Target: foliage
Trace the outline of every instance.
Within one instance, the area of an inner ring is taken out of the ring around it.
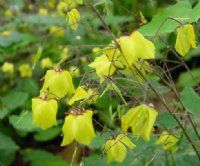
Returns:
[[[200,155],[199,111],[200,105],[199,86],[200,78],[198,61],[200,55],[199,34],[200,0],[165,1],[107,0],[50,0],[46,1],[2,0],[0,4],[0,52],[0,150],[0,165],[6,166],[13,165],[49,166],[80,165],[173,165],[199,165]]]

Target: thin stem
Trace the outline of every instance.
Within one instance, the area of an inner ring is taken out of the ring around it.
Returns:
[[[73,166],[74,161],[77,154],[77,153],[78,148],[76,144],[75,147],[72,157],[72,159],[70,165],[71,166]]]

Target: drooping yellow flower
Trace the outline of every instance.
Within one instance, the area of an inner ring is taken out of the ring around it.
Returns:
[[[7,9],[4,13],[5,16],[13,16],[13,14],[11,10],[9,9]]]
[[[51,94],[57,97],[62,98],[66,95],[72,95],[74,92],[75,91],[74,86],[72,80],[72,78],[69,72],[65,70],[57,69],[55,70],[48,70],[45,75],[44,79],[44,83],[42,88],[40,92],[40,93],[47,92],[47,91]]]
[[[177,141],[178,143],[178,138],[170,134],[166,131],[163,131],[161,134],[161,135],[157,141],[156,144],[158,144],[162,145],[165,150],[168,150],[174,152],[178,150]]]
[[[74,141],[76,141],[81,144],[88,145],[90,144],[92,140],[95,136],[94,130],[92,122],[92,118],[93,112],[88,110],[74,110],[73,112],[72,110],[68,116],[66,116],[64,124],[62,129],[64,136],[61,146],[64,146],[69,144],[73,142]]]
[[[98,97],[98,96],[95,90],[89,89],[87,91],[82,87],[78,87],[75,92],[75,93],[72,97],[68,102],[69,105],[73,105],[76,101],[85,100],[88,102],[86,103],[90,103],[88,104],[95,102]]]
[[[72,30],[76,30],[78,26],[78,22],[80,21],[80,14],[78,10],[77,9],[73,9],[68,12],[67,13],[67,20]]]
[[[192,25],[191,24],[187,24],[183,26],[180,26],[177,30],[177,36],[175,46],[176,51],[181,55],[184,56],[188,53],[191,47],[194,48],[196,48],[195,37],[194,29]]]
[[[0,34],[4,37],[6,37],[10,36],[11,32],[12,31],[4,31]]]
[[[50,28],[50,32],[49,33],[56,37],[64,37],[64,29],[57,26],[51,26]]]
[[[119,38],[119,42],[122,53],[123,54],[122,57],[123,60],[125,65],[128,66],[134,64],[136,60],[141,59],[152,59],[156,57],[154,57],[155,51],[155,47],[153,43],[147,39],[140,33],[138,31],[134,31],[130,36],[123,36]]]
[[[153,108],[143,104],[129,110],[126,114],[122,116],[121,121],[121,126],[122,130],[126,132],[130,126],[132,131],[133,136],[138,138],[139,137],[141,136],[144,140],[148,141],[150,140],[150,136],[153,130],[153,126],[155,121],[158,114],[158,112],[154,109]]]
[[[23,64],[19,67],[18,71],[19,69],[20,75],[22,78],[27,77],[32,77],[32,70],[30,65],[28,64]]]
[[[73,77],[77,77],[80,76],[80,69],[78,67],[74,66],[70,66],[69,71]]]
[[[6,73],[7,73],[7,72],[12,74],[13,72],[14,74],[14,67],[13,63],[5,62],[2,66],[2,71]]]
[[[39,125],[42,129],[46,129],[51,127],[52,126],[57,124],[56,121],[56,117],[58,106],[57,101],[53,99],[47,100],[48,99],[38,98],[33,98],[32,101],[32,107],[33,119],[32,123],[36,125]]]
[[[54,66],[54,65],[50,58],[48,57],[42,59],[41,60],[40,64],[43,69],[45,68],[49,68]]]
[[[107,153],[107,158],[108,162],[111,162],[113,160],[118,162],[122,162],[125,158],[127,154],[127,151],[126,147],[129,147],[131,149],[135,148],[137,146],[131,142],[128,137],[123,134],[119,134],[116,138],[108,140],[109,141],[106,141],[105,145],[105,149]]]
[[[57,8],[58,13],[60,16],[64,16],[65,17],[69,9],[68,8],[68,7],[65,2],[62,1],[58,3]]]
[[[114,74],[114,73],[120,65],[120,62],[118,57],[114,55],[113,57],[109,57],[109,55],[106,55],[104,54],[100,56],[95,58],[94,62],[90,63],[89,66],[96,69],[96,72],[98,76],[100,79],[100,83],[101,83],[105,80],[104,76],[110,76]]]

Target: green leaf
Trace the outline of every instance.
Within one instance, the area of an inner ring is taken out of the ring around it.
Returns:
[[[9,121],[12,126],[16,129],[22,131],[30,132],[35,131],[39,129],[39,127],[32,124],[32,113],[27,111],[26,112],[22,112],[21,115],[12,115],[9,117]]]
[[[34,135],[34,139],[37,141],[43,142],[52,140],[53,139],[58,136],[61,132],[61,127],[59,126],[57,127],[55,127],[44,130],[41,130]]]
[[[10,150],[0,150],[0,166],[5,166],[3,165],[7,166],[5,165],[11,165],[15,158],[15,153],[17,152]]]
[[[199,84],[200,82],[200,68],[196,68],[191,70],[190,69],[190,73],[188,72],[182,72],[178,78],[177,84],[176,82],[177,87],[184,87],[188,86],[189,87],[193,87]]]
[[[0,150],[4,150],[2,151],[7,150],[15,151],[19,149],[18,145],[9,137],[0,132]]]
[[[13,110],[23,105],[27,99],[28,98],[28,94],[23,92],[11,92],[5,96],[0,98],[0,99],[5,105],[8,109]]]
[[[7,136],[2,133],[0,133],[0,164],[3,163],[1,164],[10,165],[12,163],[15,158],[15,153],[19,148],[19,147],[11,138]]]
[[[150,23],[147,24],[138,29],[143,35],[148,36],[154,36],[158,29],[160,27],[164,20],[167,19],[167,20],[165,22],[162,26],[159,31],[159,34],[163,33],[170,32],[174,31],[176,27],[180,25],[179,23],[171,19],[168,19],[166,18],[170,17],[173,17],[183,21],[184,22],[188,22],[189,20],[190,13],[192,12],[192,9],[190,5],[187,1],[181,1],[177,3],[176,4],[164,9],[164,10],[157,15],[154,16]]]
[[[190,22],[197,22],[199,20],[200,16],[200,11],[199,13],[200,9],[200,2],[198,2],[195,6],[190,14]]]
[[[0,120],[4,119],[10,112],[7,108],[4,108],[0,109]]]
[[[200,115],[200,98],[198,94],[193,90],[194,89],[190,87],[186,87],[181,93],[181,100],[186,110],[187,111],[191,113],[196,115]]]
[[[158,114],[158,116],[156,121],[156,125],[162,128],[165,127],[168,129],[171,129],[179,125],[177,124],[176,120],[169,114],[171,113],[165,112]]]
[[[18,43],[20,40],[21,42],[21,34],[19,32],[15,31],[13,31],[9,36],[5,37],[4,37],[0,35],[0,47],[7,47],[11,45],[11,44]]]
[[[195,154],[193,155],[183,154],[185,155],[174,155],[176,165],[179,166],[199,166],[199,161],[196,155]]]
[[[69,164],[58,156],[56,156],[53,154],[46,151],[40,150],[39,150],[28,149],[23,152],[24,160],[27,161],[31,162],[31,165],[34,166],[68,166]]]
[[[89,146],[89,147],[94,148],[101,148],[109,137],[110,137],[110,135],[107,131],[107,133],[98,133],[100,132],[96,133],[96,137],[92,140],[92,142]]]

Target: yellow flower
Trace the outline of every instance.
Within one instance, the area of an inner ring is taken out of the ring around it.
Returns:
[[[40,98],[33,98],[32,101],[32,105],[33,119],[32,123],[36,125],[39,125],[42,129],[46,129],[52,127],[50,126],[56,125],[56,117],[58,106],[57,101],[53,99],[48,100]]]
[[[5,16],[13,16],[12,11],[9,9],[7,9],[4,13]]]
[[[119,134],[116,138],[108,140],[109,141],[106,141],[105,145],[105,149],[107,153],[107,156],[108,162],[112,162],[110,161],[114,160],[118,162],[122,162],[125,158],[127,154],[127,150],[126,147],[129,147],[131,149],[135,148],[137,146],[131,142],[128,137],[123,134]]]
[[[176,51],[181,55],[184,56],[187,54],[191,47],[194,48],[196,48],[195,37],[195,35],[193,27],[191,24],[187,24],[183,26],[180,26],[177,30],[177,36],[175,46]]]
[[[55,6],[55,0],[49,0],[47,3],[47,4],[52,10]]]
[[[69,72],[65,70],[57,69],[55,70],[48,70],[45,75],[44,80],[45,78],[43,86],[40,92],[40,93],[47,92],[47,91],[51,94],[55,95],[57,97],[62,98],[66,95],[72,95],[74,92],[75,91],[74,86],[72,80],[72,78]]]
[[[22,64],[19,68],[20,75],[22,78],[27,77],[32,77],[32,70],[29,64]]]
[[[57,10],[60,16],[66,16],[66,14],[68,11],[69,10],[65,2],[59,2],[57,6]]]
[[[12,74],[13,72],[14,74],[14,67],[13,63],[5,62],[2,67],[2,71],[6,73],[7,72]]]
[[[53,67],[54,66],[53,63],[49,57],[45,58],[41,59],[41,60],[40,64],[43,69],[46,68]]]
[[[11,32],[9,31],[4,31],[0,34],[4,37],[6,37],[10,36]]]
[[[89,66],[96,69],[96,72],[98,76],[100,79],[100,83],[101,83],[105,80],[104,76],[109,76],[113,75],[119,65],[119,60],[117,56],[109,57],[109,55],[106,55],[104,54],[100,56],[95,58],[94,62],[92,62]]]
[[[61,28],[57,26],[51,26],[50,29],[50,34],[54,35],[56,37],[64,37],[64,29]]]
[[[73,112],[72,110],[68,116],[66,116],[64,124],[62,129],[64,136],[61,146],[64,146],[69,144],[73,142],[74,141],[76,141],[81,144],[88,145],[90,144],[92,140],[95,136],[94,130],[92,122],[92,118],[93,112],[88,110],[87,111],[81,110],[74,110]]]
[[[121,126],[122,130],[126,132],[130,126],[134,137],[138,137],[142,136],[144,140],[148,141],[150,140],[150,136],[153,130],[153,126],[155,121],[158,114],[158,112],[154,109],[153,108],[143,104],[129,110],[126,114],[122,116],[121,121]]]
[[[155,51],[155,47],[153,43],[145,38],[144,36],[137,31],[135,31],[129,36],[124,36],[119,38],[119,42],[122,53],[123,54],[122,57],[123,60],[125,65],[128,66],[134,64],[138,58],[145,59],[152,59],[156,57],[154,57]]]
[[[67,13],[67,20],[72,30],[76,30],[78,26],[78,22],[80,21],[80,14],[78,10],[77,9],[73,9],[68,12]]]
[[[178,146],[175,144],[178,142],[178,138],[170,134],[166,131],[163,131],[161,135],[157,141],[156,144],[159,144],[164,146],[162,147],[166,150],[168,150],[174,152],[178,150]]]
[[[90,104],[94,102],[95,102],[98,96],[96,92],[94,91],[96,90],[88,89],[87,91],[82,87],[78,87],[75,92],[75,93],[72,97],[68,102],[69,105],[73,105],[76,101],[84,100],[88,101],[86,102]]]
[[[48,14],[48,10],[44,8],[40,8],[38,14],[43,15],[47,15]]]
[[[80,76],[80,71],[78,67],[74,66],[70,66],[69,71],[73,77],[77,77]]]

